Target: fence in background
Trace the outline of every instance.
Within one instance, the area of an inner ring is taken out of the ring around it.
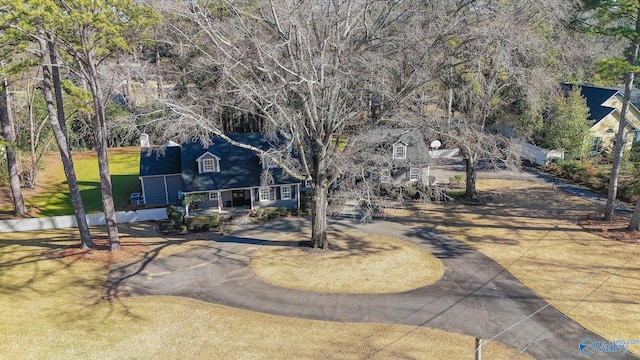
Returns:
[[[0,220],[0,233],[52,229],[77,227],[77,222],[75,216],[71,215],[60,216],[41,218],[15,219],[11,220]],[[157,208],[155,209],[144,209],[133,211],[120,211],[116,212],[116,223],[124,223],[146,221],[158,220],[167,218],[166,208]],[[87,219],[89,226],[97,226],[106,224],[105,220],[104,213],[88,214]]]
[[[512,144],[521,158],[542,166],[546,165],[549,160],[555,158],[564,159],[564,151],[558,150],[550,150],[538,147],[534,145],[530,144],[514,139],[512,139]]]
[[[450,158],[459,156],[459,149],[457,148],[452,148],[450,149],[435,150],[431,150],[430,149],[429,154],[431,158]]]

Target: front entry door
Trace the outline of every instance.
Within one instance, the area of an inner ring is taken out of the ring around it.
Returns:
[[[245,194],[244,190],[234,190],[233,192],[232,190],[233,206],[244,206],[245,204]]]

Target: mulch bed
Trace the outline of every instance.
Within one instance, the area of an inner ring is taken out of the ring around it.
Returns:
[[[628,243],[633,243],[640,240],[640,231],[630,231],[626,229],[629,224],[629,218],[625,216],[616,215],[612,221],[606,221],[602,220],[602,214],[598,213],[592,213],[578,221],[578,224],[586,231],[608,239]]]
[[[92,249],[82,249],[80,244],[75,245],[60,249],[55,249],[49,250],[42,256],[47,259],[60,258],[64,258],[73,262],[78,261],[93,262],[95,263],[110,264],[138,259],[149,251],[149,247],[142,243],[134,240],[126,236],[120,236],[121,246],[121,250],[114,253],[110,249],[107,237],[99,237],[95,236],[93,240],[95,247]]]

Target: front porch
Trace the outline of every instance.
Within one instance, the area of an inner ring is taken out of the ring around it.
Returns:
[[[300,184],[287,184],[283,185],[274,185],[266,187],[260,187],[191,193],[183,195],[191,198],[186,210],[186,216],[235,214],[257,209],[269,207],[285,207],[289,209],[295,209],[300,207]]]

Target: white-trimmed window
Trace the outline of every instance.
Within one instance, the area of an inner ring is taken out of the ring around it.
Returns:
[[[205,153],[198,158],[196,160],[198,164],[198,169],[199,173],[220,172],[220,158],[217,156],[208,152]]]
[[[261,187],[263,188],[259,188],[259,201],[269,201],[270,199],[270,188],[266,187]]]
[[[218,200],[218,192],[210,192],[208,193],[209,195],[209,199],[210,201],[214,201]]]
[[[406,144],[402,143],[397,143],[394,145],[393,152],[393,158],[396,159],[406,159]]]
[[[412,181],[418,181],[419,179],[419,168],[410,168],[409,173],[409,180]]]
[[[202,162],[202,166],[203,172],[215,172],[216,170],[216,163],[215,159],[211,158],[207,159],[203,159]]]
[[[290,200],[291,198],[291,186],[282,186],[280,187],[281,199],[284,200]]]

